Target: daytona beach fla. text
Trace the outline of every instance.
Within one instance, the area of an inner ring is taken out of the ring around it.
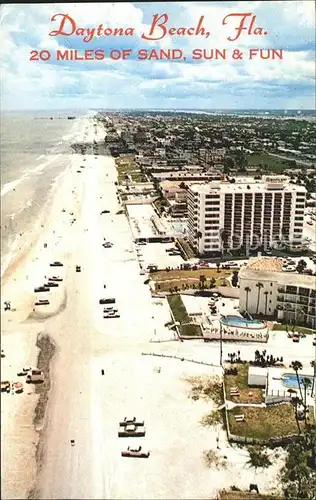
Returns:
[[[132,36],[136,35],[136,31],[134,27],[120,28],[113,28],[109,27],[105,28],[102,24],[95,28],[88,28],[78,27],[74,19],[67,14],[57,13],[51,19],[52,22],[58,22],[58,29],[53,30],[48,34],[51,36],[78,36],[83,37],[83,42],[89,42],[96,38],[103,36]],[[142,33],[141,38],[147,40],[159,40],[163,38],[167,35],[172,36],[200,36],[207,38],[212,34],[204,25],[204,16],[200,16],[196,26],[186,27],[172,27],[168,24],[169,18],[165,12],[163,15],[155,14],[151,24],[147,33]],[[267,35],[267,31],[260,27],[256,27],[256,16],[251,13],[230,13],[222,21],[223,26],[227,24],[229,20],[233,22],[229,24],[234,25],[234,36],[227,36],[227,41],[234,41],[238,39],[242,33],[249,35]]]

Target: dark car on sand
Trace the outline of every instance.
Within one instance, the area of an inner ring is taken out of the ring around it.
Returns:
[[[46,292],[50,291],[50,288],[46,285],[42,286],[41,286],[34,288],[34,292]]]
[[[116,299],[114,298],[102,298],[99,300],[99,304],[112,304],[116,302]]]

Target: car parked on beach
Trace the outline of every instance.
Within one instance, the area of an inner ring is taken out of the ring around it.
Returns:
[[[114,298],[102,298],[99,300],[99,304],[103,305],[104,304],[112,304],[116,302],[116,299]]]
[[[45,286],[41,286],[34,288],[34,291],[35,293],[40,292],[46,292],[50,291],[50,288],[48,286],[44,285]]]
[[[100,212],[100,215],[105,214],[107,214],[111,212],[108,210],[104,210]]]
[[[48,288],[54,287],[58,287],[59,285],[58,283],[53,281],[49,281],[45,286],[50,287]]]
[[[103,316],[104,319],[119,318],[120,318],[120,315],[116,313],[115,314],[113,310],[113,314],[111,313],[109,313]]]
[[[47,279],[51,282],[53,281],[58,282],[62,282],[63,280],[64,279],[58,276],[53,276]]]
[[[9,393],[11,389],[11,382],[6,380],[2,381],[1,382],[1,392],[5,392]]]
[[[26,381],[27,383],[38,382],[44,382],[44,374],[41,370],[35,369],[33,369],[29,371],[26,377]]]
[[[23,376],[27,375],[28,372],[32,370],[36,370],[38,368],[34,368],[30,366],[25,366],[27,367],[22,367],[24,368],[20,371],[22,372],[17,373],[18,376]]]
[[[128,446],[127,450],[122,451],[121,454],[122,457],[144,458],[148,458],[150,454],[149,450],[145,452],[142,448],[142,446],[134,447]]]
[[[39,300],[35,302],[35,306],[45,305],[49,305],[50,303],[48,299],[39,299]]]
[[[52,263],[50,263],[50,266],[53,267],[61,267],[64,265],[59,261],[55,261]]]

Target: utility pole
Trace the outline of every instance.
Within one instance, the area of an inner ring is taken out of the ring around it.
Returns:
[[[220,320],[220,365],[222,368],[222,357],[223,353],[222,348],[222,324]]]

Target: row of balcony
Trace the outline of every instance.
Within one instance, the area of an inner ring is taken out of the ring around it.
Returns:
[[[316,303],[314,299],[304,298],[299,298],[296,300],[295,298],[281,297],[280,297],[276,300],[280,303],[284,303],[282,304],[288,303],[289,305],[293,304],[311,307],[314,308],[316,307]]]
[[[278,288],[278,292],[283,294],[286,293],[292,295],[304,295],[312,297],[316,297],[316,290],[305,288],[293,286],[289,286],[285,287],[286,286],[281,286],[279,287]]]

